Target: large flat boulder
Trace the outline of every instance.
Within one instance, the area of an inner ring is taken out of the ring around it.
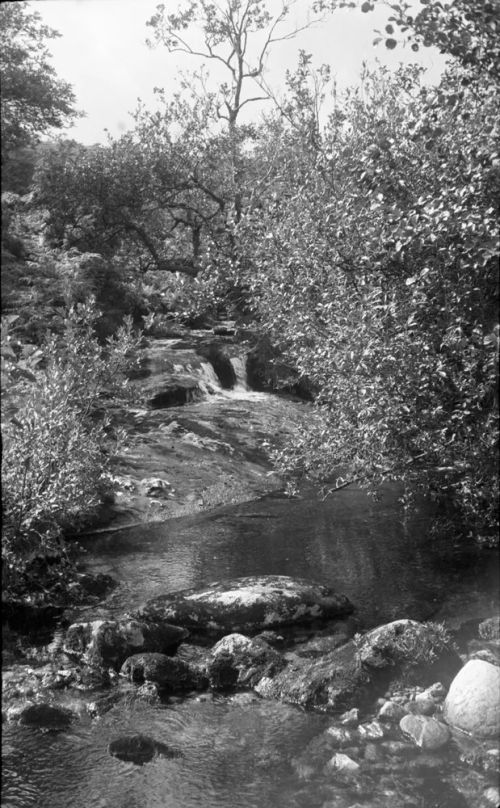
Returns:
[[[318,619],[330,619],[343,616],[352,612],[354,608],[346,596],[326,586],[303,579],[271,575],[237,578],[213,583],[204,589],[190,589],[159,596],[149,601],[133,615],[140,620],[175,623],[197,633],[207,633],[221,636],[234,632],[254,634],[270,628],[305,623]]]

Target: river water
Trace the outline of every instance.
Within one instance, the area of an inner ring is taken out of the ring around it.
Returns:
[[[457,556],[449,545],[442,547],[428,536],[429,520],[424,508],[405,524],[397,493],[388,487],[376,503],[362,491],[345,489],[326,502],[305,491],[300,498],[289,500],[277,496],[195,517],[173,519],[166,523],[110,534],[93,541],[91,569],[113,574],[121,583],[97,614],[119,615],[157,594],[229,576],[265,573],[276,573],[306,576],[332,585],[348,595],[357,606],[359,619],[366,627],[400,617],[426,618],[439,613],[483,615],[495,612],[497,565],[471,553],[466,560]],[[341,808],[359,803],[359,794],[325,775],[304,781],[294,762],[311,740],[332,723],[330,718],[245,694],[227,698],[193,697],[156,706],[124,699],[99,719],[81,718],[69,731],[51,736],[30,728],[4,725],[4,808],[295,808],[313,808],[325,805]],[[107,752],[108,743],[121,734],[143,733],[180,750],[185,757],[174,759],[157,758],[141,767],[114,759]],[[410,802],[390,803],[381,779],[380,794],[374,781],[372,796],[365,795],[364,806],[406,805]],[[405,788],[417,794],[422,785],[406,775]]]
[[[398,808],[402,806],[454,805],[425,795],[427,783],[407,771],[394,776],[389,766],[363,785],[341,781],[323,770],[311,777],[296,763],[309,743],[331,723],[331,718],[283,704],[261,700],[249,693],[227,696],[194,695],[184,699],[171,699],[155,706],[125,697],[102,716],[93,720],[84,712],[66,733],[48,734],[26,727],[3,724],[3,808],[334,808],[349,808],[361,804],[369,808]],[[89,571],[110,573],[120,584],[100,607],[81,612],[80,617],[119,616],[156,595],[229,577],[271,573],[305,577],[333,586],[353,600],[360,625],[366,628],[404,616],[418,619],[490,616],[498,611],[498,564],[489,555],[460,551],[430,535],[430,509],[423,501],[407,520],[396,488],[387,486],[375,501],[362,490],[347,487],[324,501],[313,488],[303,488],[295,499],[276,494],[250,502],[219,508],[211,512],[123,530],[87,539]],[[180,751],[183,756],[173,759],[158,757],[142,767],[110,757],[106,747],[118,735],[143,733]],[[444,755],[440,774],[443,792],[454,765]]]
[[[323,500],[313,489],[303,489],[296,499],[273,494],[253,502],[218,509],[213,512],[120,531],[89,540],[85,544],[89,549],[89,571],[110,573],[120,584],[107,600],[101,615],[118,616],[141,605],[147,599],[166,592],[191,587],[199,587],[220,578],[266,574],[279,574],[305,577],[329,585],[346,594],[356,606],[358,617],[365,628],[398,618],[429,619],[454,598],[471,601],[495,596],[497,567],[472,550],[466,555],[448,542],[439,542],[430,534],[431,518],[429,508],[423,503],[406,521],[397,488],[388,486],[380,491],[377,502],[363,490],[348,487]]]

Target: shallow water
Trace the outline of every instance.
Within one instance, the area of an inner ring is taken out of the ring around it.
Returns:
[[[269,496],[255,502],[220,509],[213,513],[175,519],[162,524],[146,525],[87,540],[84,545],[89,549],[89,570],[109,573],[120,582],[99,614],[120,615],[139,606],[148,598],[178,589],[202,586],[212,581],[227,577],[264,574],[280,574],[306,577],[332,586],[350,597],[364,628],[404,616],[422,620],[431,617],[451,598],[459,596],[463,603],[481,603],[488,613],[494,609],[498,582],[498,566],[472,550],[464,559],[449,542],[439,542],[430,536],[430,514],[425,502],[406,522],[397,490],[387,485],[376,502],[363,490],[343,489],[324,501],[318,498],[311,489],[303,491],[299,498],[289,499],[279,496]]]
[[[296,749],[322,727],[325,717],[311,716],[285,705],[257,702],[242,704],[226,699],[204,702],[189,699],[182,703],[159,708],[137,703],[132,709],[122,705],[92,724],[80,724],[71,732],[55,736],[43,736],[25,728],[8,729],[4,741],[11,742],[12,750],[4,760],[4,799],[1,804],[7,808],[98,808],[196,808],[233,808],[238,805],[258,808],[296,804],[285,783],[290,780],[290,760]],[[123,762],[107,755],[107,744],[119,734],[133,734],[142,732],[183,752],[184,757],[173,759],[158,757],[143,766]]]

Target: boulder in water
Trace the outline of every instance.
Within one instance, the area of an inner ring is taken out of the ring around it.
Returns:
[[[241,634],[235,633],[224,637],[213,647],[207,666],[207,672],[211,686],[215,689],[223,689],[234,686],[245,687],[252,687],[265,676],[272,676],[283,668],[287,664],[282,656],[261,638],[255,638],[251,639]]]
[[[355,639],[317,659],[296,659],[274,677],[264,677],[256,686],[256,691],[264,697],[275,698],[304,706],[328,710],[348,709],[353,706],[358,706],[369,697],[374,699],[396,683],[413,681],[418,676],[424,684],[434,682],[436,670],[450,678],[460,665],[460,659],[450,646],[448,639],[432,625],[409,620],[401,620],[375,628],[359,639]],[[429,670],[425,668],[424,659],[428,662]]]
[[[303,579],[270,575],[240,578],[216,582],[203,589],[189,589],[157,597],[147,602],[134,616],[141,620],[159,622],[168,621],[183,626],[191,631],[222,636],[231,632],[256,633],[271,628],[309,622],[315,619],[326,619],[339,617],[351,613],[354,607],[345,595],[339,594],[329,587]]]
[[[497,737],[500,732],[500,668],[486,661],[478,659],[468,661],[451,683],[444,705],[444,718],[450,725],[479,737]]]
[[[161,653],[167,650],[174,650],[188,635],[189,631],[165,622],[161,624],[127,619],[121,621],[101,620],[84,623],[75,623],[68,628],[63,647],[66,653],[82,659],[88,664],[99,667],[109,666],[119,668],[126,658],[136,652],[157,651]]]
[[[46,703],[26,704],[20,709],[7,712],[10,720],[17,719],[20,725],[35,727],[47,731],[61,731],[67,729],[70,725],[75,716],[72,712],[64,708]]]
[[[206,687],[207,679],[185,661],[159,653],[142,653],[133,655],[126,659],[121,668],[120,674],[128,677],[131,681],[140,682],[148,681],[156,683],[159,687],[170,691],[191,690]]]
[[[141,734],[129,736],[122,736],[110,742],[108,749],[110,755],[126,762],[131,762],[137,765],[142,765],[157,756],[169,758],[174,758],[183,757],[181,752],[153,739]]]

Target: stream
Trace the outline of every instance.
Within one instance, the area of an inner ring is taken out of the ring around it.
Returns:
[[[395,772],[390,760],[366,780],[344,781],[327,772],[311,778],[299,761],[310,743],[332,723],[331,717],[260,698],[250,692],[225,696],[204,694],[170,698],[157,705],[125,697],[96,720],[80,710],[80,719],[66,731],[55,734],[13,724],[3,725],[3,808],[315,808],[397,808],[405,805],[455,807],[445,794],[456,764],[444,754],[437,788],[435,771],[429,780],[411,767]],[[410,518],[405,518],[396,486],[384,486],[376,500],[355,487],[343,489],[325,501],[313,487],[304,486],[295,498],[287,498],[278,490],[261,491],[238,502],[217,501],[211,509],[84,538],[87,571],[108,573],[120,583],[101,605],[78,610],[77,619],[119,616],[134,609],[155,595],[189,587],[199,587],[221,578],[260,574],[278,574],[306,577],[334,587],[354,602],[359,625],[364,629],[402,617],[442,620],[452,625],[458,620],[478,619],[498,613],[498,556],[459,549],[430,536],[431,509],[422,501]],[[221,402],[230,402],[232,416],[243,424],[261,408],[283,407],[283,401],[270,394],[249,392],[240,380],[237,394],[216,390],[205,400],[164,409],[165,423],[178,423],[183,414],[206,424]],[[106,747],[117,735],[143,733],[178,749],[183,756],[171,760],[160,756],[142,767],[110,757]],[[468,775],[467,788],[473,790],[474,773]],[[285,404],[293,409],[305,406],[292,401]]]

